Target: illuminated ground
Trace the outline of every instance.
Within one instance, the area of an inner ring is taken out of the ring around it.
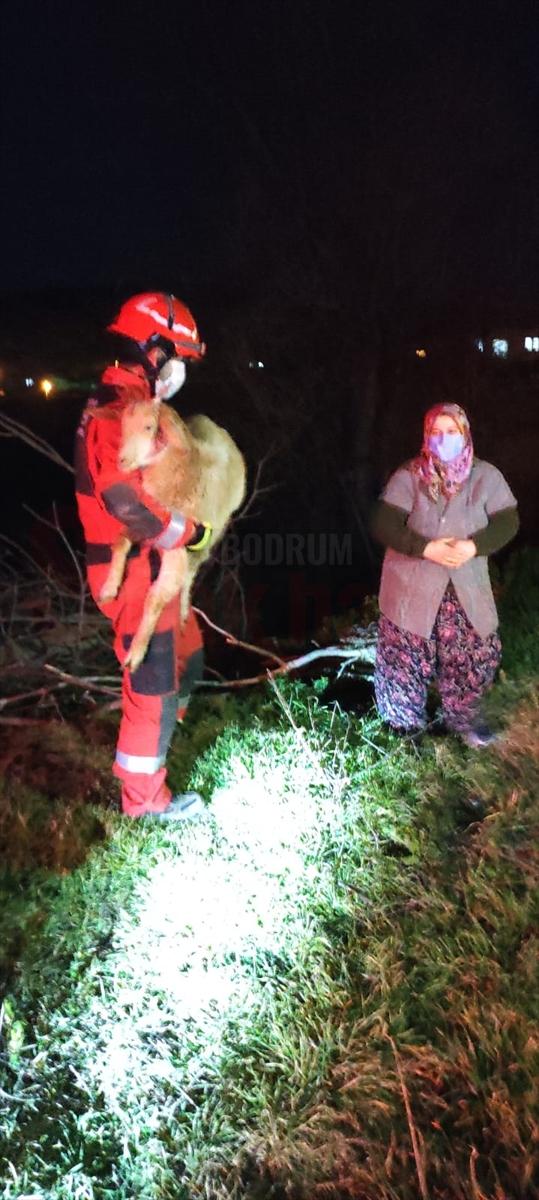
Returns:
[[[207,814],[194,825],[168,830],[131,825],[101,806],[43,806],[36,794],[5,792],[3,834],[19,865],[5,875],[3,886],[2,1131],[1,1195],[6,1200],[125,1200],[319,1197],[417,1200],[417,1196],[530,1200],[539,1194],[539,949],[537,932],[539,863],[539,698],[532,671],[539,668],[536,615],[531,610],[506,639],[508,672],[492,700],[492,715],[508,722],[506,742],[479,757],[450,739],[431,739],[419,750],[385,734],[374,714],[362,721],[318,707],[316,686],[287,683],[213,710],[198,701],[176,742],[172,767],[179,781],[203,788]]]

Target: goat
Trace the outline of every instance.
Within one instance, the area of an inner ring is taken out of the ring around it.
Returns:
[[[121,421],[121,440],[118,462],[122,472],[142,468],[145,491],[166,508],[180,510],[185,516],[212,525],[211,537],[205,549],[191,553],[184,547],[163,551],[159,574],[147,594],[141,619],[124,662],[133,672],[142,661],[162,610],[176,595],[180,595],[180,618],[183,624],[187,616],[192,586],[198,570],[222,536],[232,514],[243,503],[246,487],[246,468],[243,456],[228,432],[203,414],[193,416],[184,422],[172,408],[156,400],[130,402],[123,411]],[[132,544],[125,532],[119,536],[113,548],[111,566],[99,598],[102,604],[116,597],[122,583],[127,555]]]

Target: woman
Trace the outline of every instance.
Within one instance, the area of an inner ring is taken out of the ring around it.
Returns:
[[[437,404],[425,414],[422,452],[392,475],[374,511],[371,529],[374,537],[386,546],[379,596],[381,612],[375,672],[375,695],[380,716],[399,732],[416,733],[425,728],[428,683],[435,677],[447,729],[475,748],[489,744],[495,737],[481,719],[481,698],[492,682],[502,654],[497,628],[498,619],[489,577],[487,558],[511,540],[519,528],[516,500],[498,468],[475,457],[470,429],[465,411],[456,404]]]

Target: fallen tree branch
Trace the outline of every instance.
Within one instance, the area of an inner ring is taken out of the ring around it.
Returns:
[[[0,716],[0,725],[21,726],[46,726],[50,725],[50,721],[46,719],[15,717],[4,717]]]
[[[29,692],[16,694],[16,695],[0,698],[0,710],[11,704],[39,697],[43,697],[51,694],[55,691],[66,686],[65,681],[59,681],[58,683],[52,684],[48,687],[42,687]]]
[[[228,644],[235,645],[252,652],[262,657],[268,657],[272,659],[282,667],[286,667],[285,660],[273,652],[244,641],[238,638],[233,634],[214,623],[201,609],[193,606],[193,611],[198,615],[212,628],[223,636]]]
[[[196,686],[207,688],[237,688],[251,685],[262,682],[270,681],[278,676],[299,670],[318,658],[341,658],[351,662],[360,657],[358,652],[347,651],[337,647],[327,647],[306,654],[282,663],[279,667],[272,669],[267,668],[265,672],[252,677],[221,682],[208,680],[202,681]]]
[[[110,696],[117,697],[120,691],[119,687],[115,688],[96,682],[101,677],[90,676],[79,677],[63,671],[51,664],[45,662],[43,669],[50,672],[58,677],[65,682],[73,685],[88,691],[97,691]]]
[[[356,647],[348,649],[338,646],[318,648],[303,655],[286,660],[273,652],[250,643],[245,642],[212,622],[202,610],[195,607],[194,611],[212,628],[224,636],[227,643],[250,651],[262,657],[273,659],[279,665],[272,669],[267,668],[264,672],[248,678],[221,682],[217,681],[200,681],[197,686],[207,688],[238,688],[268,681],[277,676],[301,669],[320,658],[332,658],[343,659],[347,664],[362,658],[362,650]]]

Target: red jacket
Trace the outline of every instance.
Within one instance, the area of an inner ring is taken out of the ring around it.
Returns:
[[[129,399],[150,399],[150,388],[141,366],[106,367],[97,396],[90,399],[83,413],[76,440],[75,461],[76,496],[79,514],[87,544],[88,566],[108,560],[110,548],[123,530],[133,542],[145,542],[160,549],[171,549],[184,545],[192,539],[197,527],[193,521],[180,513],[163,507],[144,490],[142,469],[126,473],[120,471],[117,464],[120,441],[122,408]]]

